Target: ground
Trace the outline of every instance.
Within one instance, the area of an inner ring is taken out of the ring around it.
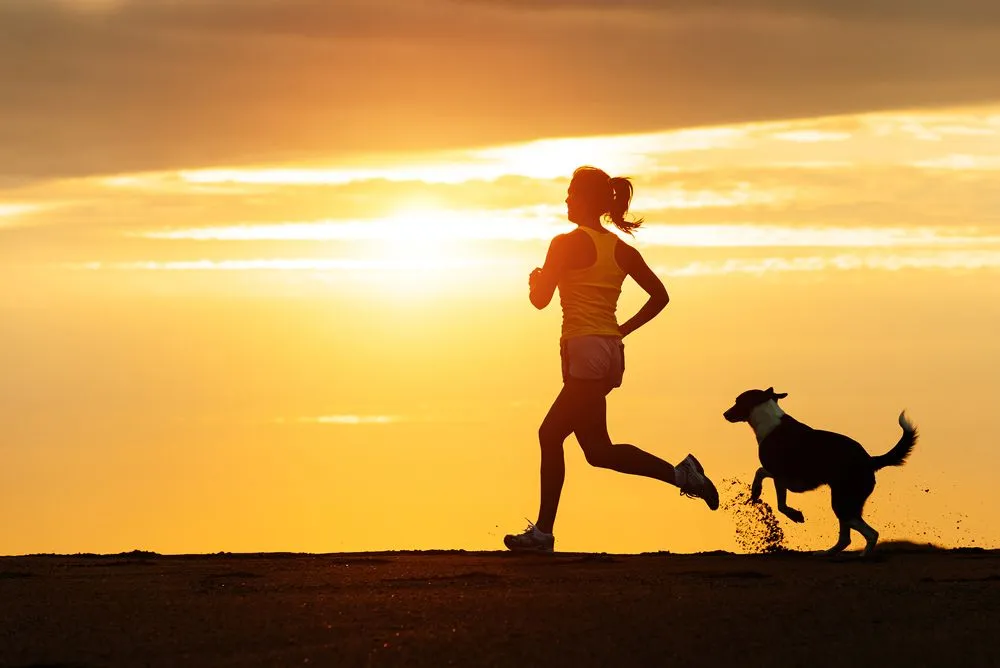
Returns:
[[[287,554],[164,556],[138,552],[114,556],[37,556],[0,558],[0,666],[471,666],[652,665],[663,666],[1000,666],[1000,551],[924,549],[886,546],[874,559],[862,560],[854,552],[834,560],[797,553],[766,555],[629,555],[557,554],[552,556],[454,552],[305,555]]]

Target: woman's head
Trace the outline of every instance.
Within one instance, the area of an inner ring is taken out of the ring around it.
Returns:
[[[634,191],[628,178],[620,177],[611,177],[602,170],[587,165],[575,170],[570,184],[566,201],[568,219],[579,224],[595,218],[599,219],[603,216],[607,216],[612,224],[629,234],[643,223],[642,218],[631,221],[624,220]]]

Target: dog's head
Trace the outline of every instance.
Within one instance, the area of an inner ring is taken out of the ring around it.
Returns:
[[[740,394],[736,399],[733,406],[724,412],[724,416],[727,421],[734,423],[748,421],[751,413],[753,409],[760,405],[769,401],[776,401],[787,396],[787,393],[775,393],[773,387],[769,387],[767,390],[751,389]]]

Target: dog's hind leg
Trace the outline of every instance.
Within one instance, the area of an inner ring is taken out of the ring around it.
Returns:
[[[847,548],[850,544],[850,527],[848,523],[840,519],[839,528],[839,534],[837,542],[834,546],[823,552],[820,554],[829,555],[838,553]]]
[[[841,523],[841,540],[843,540],[844,526],[857,531],[865,538],[866,544],[861,556],[868,556],[876,545],[879,533],[861,519],[864,506],[867,499],[874,489],[875,479],[874,473],[865,471],[863,475],[856,475],[846,480],[842,480],[831,485],[831,499],[834,512]]]
[[[879,532],[866,523],[860,516],[856,518],[848,521],[848,525],[855,530],[862,534],[866,541],[866,545],[861,554],[862,557],[867,556],[872,552],[876,545],[879,537]]]

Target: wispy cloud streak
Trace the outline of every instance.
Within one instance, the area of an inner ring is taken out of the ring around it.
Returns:
[[[942,252],[930,254],[840,254],[829,256],[818,255],[799,257],[770,257],[747,259],[730,259],[719,261],[699,261],[676,265],[662,265],[655,268],[656,273],[667,276],[688,277],[746,274],[760,275],[777,273],[874,270],[878,271],[933,270],[968,271],[1000,269],[1000,251],[963,250]]]
[[[337,415],[327,415],[308,417],[301,417],[290,420],[284,418],[280,418],[275,422],[286,423],[290,422],[302,424],[333,425],[345,425],[349,426],[368,425],[387,425],[402,422],[403,418],[399,416],[391,415],[370,415],[341,414]]]
[[[422,224],[411,220],[323,221],[312,223],[289,223],[149,232],[142,235],[154,239],[236,241],[400,241],[430,237],[442,240],[465,241],[543,241],[572,228],[560,220],[557,212],[537,209],[529,219],[517,211],[502,215],[473,212],[431,216]],[[789,247],[882,247],[991,245],[1000,244],[1000,237],[978,228],[889,227],[801,227],[768,225],[679,225],[649,224],[637,233],[636,242],[642,246],[702,248]]]
[[[1000,250],[980,249],[957,249],[953,250],[816,254],[801,256],[763,256],[717,260],[703,260],[655,265],[655,272],[665,276],[706,276],[736,274],[766,274],[771,273],[873,270],[884,271],[917,270],[987,270],[1000,268]],[[489,266],[520,272],[524,265],[524,261],[471,258],[454,264],[438,262],[409,266],[383,260],[352,260],[278,259],[270,258],[232,261],[151,261],[108,263],[84,263],[69,265],[72,269],[93,271],[200,272],[310,272],[316,274],[343,272],[376,272],[382,275],[418,273],[439,273],[443,270]]]

